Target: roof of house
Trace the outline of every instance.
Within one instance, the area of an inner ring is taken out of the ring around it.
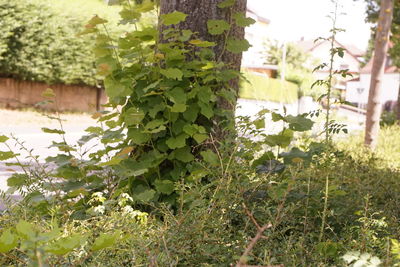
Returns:
[[[344,44],[345,49],[347,49],[352,55],[356,56],[361,57],[365,55],[365,51],[364,51],[360,49],[354,45],[350,44],[346,44],[345,46]]]
[[[302,40],[298,42],[297,43],[297,44],[303,51],[308,52],[312,51],[316,46],[316,43],[312,40]]]
[[[359,57],[361,57],[366,53],[353,45],[343,44],[335,40],[335,45],[343,48],[344,49],[352,56],[358,61],[360,61]],[[298,46],[306,52],[311,52],[316,48],[325,42],[328,42],[328,40],[312,41],[314,40],[302,40],[297,43]]]
[[[360,81],[360,77],[355,77],[357,78],[353,78],[349,80],[346,81],[348,82],[359,82]]]
[[[247,12],[252,14],[252,15],[256,17],[257,21],[268,24],[270,24],[270,20],[267,18],[263,16],[262,16],[259,14],[253,9],[249,7],[247,7]]]
[[[394,73],[398,73],[400,72],[398,68],[392,64],[392,61],[389,55],[386,56],[385,67],[385,73],[389,73],[387,74]],[[369,61],[360,71],[360,73],[364,73],[366,74],[371,73],[372,69],[373,61],[373,56],[372,56]],[[393,42],[390,41],[388,45],[389,45],[389,49],[393,47]]]
[[[388,55],[386,58],[385,71],[385,73],[389,73],[387,74],[394,73],[399,73],[399,69],[391,64],[392,62]],[[371,58],[367,64],[360,70],[360,73],[368,74],[371,73],[372,69],[373,61],[373,57],[371,57]]]

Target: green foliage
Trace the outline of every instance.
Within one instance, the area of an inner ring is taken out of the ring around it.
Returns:
[[[397,0],[392,3],[394,4],[393,17],[391,27],[391,37],[390,35],[391,46],[389,50],[389,53],[393,64],[398,67],[400,66],[400,59],[399,55],[400,45],[400,40],[399,36],[400,30],[400,4]],[[366,15],[366,21],[373,24],[377,23],[379,17],[380,5],[380,1],[374,0],[364,0],[367,4]],[[372,58],[374,48],[374,44],[376,32],[376,27],[373,26],[371,36],[368,47],[368,50],[364,58],[366,63]]]
[[[312,58],[310,54],[305,52],[294,43],[286,43],[286,55],[285,76],[285,80],[294,83],[298,85],[300,95],[311,96],[316,99],[322,94],[324,89],[320,86],[314,87],[311,86],[315,80],[315,78],[312,72],[312,66],[316,65],[316,60]],[[281,45],[275,40],[266,40],[265,47],[266,63],[276,65],[282,67],[282,57],[283,49]]]
[[[234,160],[228,163],[231,149],[221,146],[218,151],[223,161],[222,166],[217,153],[205,150],[202,154],[206,157],[208,184],[200,182],[205,173],[190,173],[193,180],[181,181],[173,185],[165,180],[156,180],[157,190],[168,192],[173,189],[179,196],[177,210],[170,209],[167,205],[155,205],[149,214],[135,210],[134,206],[144,208],[140,205],[134,205],[136,197],[150,200],[156,195],[156,190],[143,191],[130,196],[124,193],[114,196],[99,192],[89,195],[86,199],[89,216],[78,220],[71,219],[68,210],[73,211],[76,207],[65,208],[56,204],[49,207],[50,216],[37,217],[38,206],[26,210],[26,201],[4,212],[1,218],[0,248],[3,254],[0,258],[0,264],[5,266],[22,262],[32,264],[42,260],[54,265],[70,264],[86,266],[95,261],[107,266],[126,265],[147,265],[154,261],[161,266],[176,265],[189,266],[200,265],[226,265],[235,264],[258,231],[254,219],[259,225],[270,223],[274,226],[263,233],[265,238],[258,240],[246,262],[252,265],[327,266],[381,261],[385,266],[396,266],[399,246],[392,240],[399,240],[399,175],[393,168],[382,164],[380,156],[400,158],[393,154],[373,156],[362,151],[355,154],[353,147],[359,147],[358,143],[348,139],[344,151],[333,150],[329,151],[324,146],[304,143],[300,149],[291,148],[287,154],[277,155],[274,147],[265,147],[264,128],[257,129],[252,118],[240,118],[238,125],[243,131],[238,140],[240,144],[235,151]],[[324,175],[331,176],[329,205],[331,211],[328,215],[324,241],[318,243],[318,237],[325,184]],[[253,164],[268,166],[272,165],[272,158],[285,166],[283,171],[257,171]],[[295,118],[273,113],[278,125],[284,120],[293,123],[305,121],[303,116]],[[383,130],[384,137],[395,137],[398,129],[394,127]],[[258,141],[249,141],[248,134],[263,137]],[[269,111],[264,110],[258,116],[262,116]],[[393,201],[387,202],[389,196]]]
[[[78,38],[76,36],[81,30],[86,21],[95,13],[100,13],[112,21],[109,31],[114,35],[124,28],[116,25],[116,15],[118,15],[118,8],[110,8],[103,3],[92,0],[85,1],[85,3],[75,0],[68,1],[62,0],[56,2],[47,0],[42,1],[32,0],[10,1],[1,0],[0,5],[0,19],[2,23],[2,32],[0,36],[0,76],[13,77],[26,80],[41,81],[49,83],[80,84],[97,85],[100,77],[96,75],[95,58],[92,51],[87,48],[93,47],[93,38],[86,36]]]
[[[0,1],[0,15],[3,30],[0,36],[0,71],[3,76],[10,76],[23,79],[50,82],[60,82],[69,84],[74,83],[84,83],[92,85],[96,83],[95,74],[95,69],[93,65],[94,59],[93,55],[87,49],[90,44],[90,40],[82,40],[75,38],[76,30],[81,26],[83,22],[71,17],[65,17],[60,21],[59,15],[44,4],[32,3],[28,1]]]
[[[9,192],[1,195],[7,207],[0,216],[0,265],[55,266],[221,266],[239,265],[330,266],[377,264],[381,260],[386,267],[397,263],[398,250],[399,230],[400,184],[396,127],[383,129],[385,140],[376,154],[350,148],[361,146],[348,137],[341,151],[330,142],[320,143],[308,136],[315,123],[309,118],[320,112],[292,116],[265,109],[255,115],[237,118],[235,135],[225,135],[226,140],[215,140],[214,123],[231,131],[234,118],[215,104],[221,99],[234,102],[235,92],[230,91],[229,82],[240,75],[229,70],[207,46],[212,45],[206,41],[191,39],[192,33],[169,28],[163,32],[165,42],[159,42],[157,31],[151,27],[128,33],[113,43],[117,45],[98,54],[98,64],[103,64],[112,111],[102,111],[93,115],[99,122],[99,126],[90,126],[77,145],[68,145],[63,129],[42,129],[47,134],[58,135],[62,141],[55,142],[50,146],[59,149],[59,154],[47,158],[44,164],[40,163],[37,156],[16,137],[0,136],[1,146],[9,149],[0,153],[8,165],[22,168],[22,173],[16,173],[8,179]],[[94,16],[89,25],[97,35],[97,51],[110,46],[112,38],[101,32],[102,19]],[[138,10],[150,11],[152,1],[145,1],[133,9],[124,5],[124,22],[132,23],[141,16]],[[329,136],[343,130],[343,126],[328,119],[324,132]],[[8,200],[7,196],[18,192],[23,198],[18,204]],[[10,140],[28,156],[23,158],[11,149]],[[102,145],[96,150],[86,148],[90,140]],[[54,92],[46,89],[44,96],[54,102]],[[225,0],[219,7],[226,8],[234,4],[232,0]],[[184,18],[173,15],[167,20],[178,23]],[[50,117],[62,124],[60,117],[56,114]],[[271,123],[265,124],[266,114],[273,119]]]
[[[311,55],[305,52],[294,43],[286,43],[286,59],[287,65],[295,69],[299,69],[305,70],[310,69],[311,61]],[[265,49],[266,47],[265,55],[266,63],[269,64],[277,65],[281,64],[283,54],[283,49],[277,40],[267,40],[265,43]]]
[[[245,80],[242,79],[239,93],[239,97],[247,99],[265,100],[275,102],[292,103],[298,100],[297,92],[298,88],[295,84],[286,81],[282,84],[283,83],[279,80],[247,72],[244,74]]]
[[[107,265],[147,265],[153,261],[162,266],[173,264],[187,266],[202,264],[223,265],[235,264],[257,231],[254,220],[260,224],[271,223],[273,227],[264,232],[265,238],[257,242],[247,260],[247,264],[311,266],[317,263],[321,266],[339,265],[346,261],[385,259],[388,265],[395,261],[395,248],[393,244],[393,256],[386,254],[389,250],[387,238],[398,239],[399,174],[394,172],[366,153],[350,154],[317,143],[303,142],[299,148],[295,146],[298,137],[311,129],[313,122],[305,115],[293,116],[262,110],[254,118],[246,117],[239,118],[237,125],[239,133],[235,149],[223,144],[217,150],[205,149],[200,153],[201,158],[194,158],[186,146],[171,153],[183,162],[190,159],[191,166],[204,166],[187,173],[185,178],[175,182],[168,179],[155,179],[152,189],[134,178],[143,176],[149,164],[159,164],[162,158],[154,152],[140,161],[128,157],[137,146],[118,146],[125,139],[118,130],[89,127],[80,142],[84,143],[91,138],[99,139],[104,145],[114,141],[114,146],[95,152],[86,160],[77,152],[85,150],[78,147],[69,147],[69,151],[47,159],[51,165],[30,166],[19,182],[10,185],[25,195],[22,202],[4,212],[0,220],[0,226],[5,226],[0,234],[0,248],[4,256],[0,258],[0,265],[16,264],[16,261],[34,264],[42,260],[50,264],[89,265],[94,261]],[[324,240],[318,241],[325,182],[321,177],[330,175],[329,194],[329,212],[327,216]],[[274,127],[263,123],[265,114],[271,114],[273,123],[285,126],[276,134],[267,134],[264,127]],[[199,124],[183,125],[183,132],[189,137],[205,130]],[[174,208],[168,203],[154,202],[160,194],[177,196]],[[102,156],[120,161],[116,165],[99,166]],[[94,115],[101,121],[106,121],[119,115],[107,112]],[[388,141],[396,137],[397,128],[382,130]],[[354,143],[343,145],[348,150],[359,144]],[[125,187],[129,180],[136,182],[134,187]],[[51,131],[48,133],[63,136],[63,132]],[[388,155],[378,154],[397,159],[396,153]],[[398,147],[391,145],[393,152],[398,153]],[[388,196],[394,199],[393,204],[386,201]],[[45,198],[41,194],[53,192]],[[360,257],[366,253],[375,256]],[[16,181],[16,174],[9,181]],[[142,204],[152,202],[151,207]],[[150,214],[139,210],[149,210]]]
[[[208,30],[211,35],[217,35],[221,34],[230,29],[230,27],[229,23],[223,20],[208,20],[207,23]]]
[[[339,141],[339,148],[346,149],[353,157],[362,159],[364,164],[368,164],[368,159],[371,158],[377,166],[377,168],[398,170],[400,167],[400,143],[398,137],[398,133],[400,129],[400,125],[394,125],[381,128],[379,135],[379,144],[373,154],[364,149],[360,149],[363,145],[363,135],[360,133],[350,137],[346,140]]]
[[[12,217],[3,215],[0,224],[4,227],[0,233],[0,252],[3,253],[0,262],[1,265],[8,265],[14,263],[22,264],[28,266],[40,266],[45,262],[50,266],[60,266],[88,264],[94,259],[99,257],[102,258],[104,254],[109,255],[121,253],[129,247],[128,243],[130,238],[141,233],[147,223],[147,218],[148,214],[133,209],[128,205],[132,198],[123,194],[118,198],[118,202],[112,205],[113,212],[108,211],[107,216],[102,216],[102,210],[109,210],[100,208],[105,204],[105,199],[99,194],[93,196],[90,202],[97,214],[89,220],[62,222],[61,226],[53,216],[61,217],[57,213],[57,207],[54,208],[51,220],[47,221],[38,219],[34,217],[29,217],[30,222]],[[110,258],[106,262],[105,258],[102,262],[108,266],[112,266],[113,264],[108,265]],[[128,231],[122,231],[122,227],[131,227]],[[13,212],[22,212],[17,207]],[[115,261],[117,259],[111,259],[111,262]]]
[[[247,17],[246,17],[245,13],[235,13],[233,16],[234,19],[236,24],[239,26],[246,27],[251,25],[255,23],[256,21],[254,19]]]
[[[186,20],[187,14],[177,11],[175,11],[169,14],[164,14],[161,16],[162,22],[163,24],[168,26],[177,24]]]
[[[397,114],[395,112],[391,111],[383,111],[380,120],[380,125],[383,126],[391,126],[397,123]]]
[[[227,45],[226,49],[231,52],[236,54],[241,53],[248,50],[251,46],[249,42],[246,40],[228,39],[227,41]]]
[[[230,7],[234,5],[236,0],[225,0],[223,1],[217,5],[220,8],[226,8]]]
[[[178,11],[160,15],[163,32],[158,32],[156,27],[138,28],[137,22],[143,14],[153,11],[154,2],[146,1],[133,7],[125,4],[121,13],[124,22],[137,30],[131,30],[117,39],[113,39],[101,26],[105,21],[96,16],[88,23],[90,31],[96,33],[96,47],[97,65],[105,77],[104,81],[105,89],[110,101],[109,106],[114,108],[121,107],[117,120],[105,117],[98,119],[112,125],[113,130],[106,130],[103,135],[113,137],[106,143],[117,143],[116,153],[106,161],[98,164],[103,167],[109,167],[115,172],[124,174],[124,183],[118,184],[118,190],[137,192],[135,200],[145,203],[154,202],[167,202],[174,206],[178,196],[175,192],[176,184],[187,179],[193,173],[206,172],[207,168],[197,162],[204,148],[213,138],[216,127],[234,135],[234,113],[232,109],[221,109],[216,102],[226,101],[233,107],[236,103],[236,92],[230,85],[231,81],[239,78],[239,73],[228,68],[210,47],[216,44],[203,40],[195,39],[195,34],[189,30],[180,30],[173,26],[185,21],[187,15]],[[207,26],[210,34],[215,35],[226,32],[222,40],[227,46],[222,53],[240,53],[250,46],[246,40],[232,40],[228,33],[230,26],[228,22],[221,20],[209,20]],[[240,24],[250,24],[246,17],[236,16]],[[125,147],[131,147],[128,153],[122,153]],[[224,8],[229,8],[231,1],[224,3]],[[121,171],[121,166],[125,166],[126,170]]]

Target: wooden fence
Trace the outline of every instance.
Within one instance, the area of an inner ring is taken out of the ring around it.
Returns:
[[[107,97],[106,97],[103,89],[90,86],[80,85],[62,85],[64,84],[49,85],[45,83],[19,80],[10,78],[0,78],[0,107],[7,108],[19,108],[34,107],[39,102],[43,101],[42,92],[48,88],[53,89],[56,95],[56,103],[43,106],[46,109],[64,111],[72,111],[91,112],[102,109],[101,105],[107,103]]]

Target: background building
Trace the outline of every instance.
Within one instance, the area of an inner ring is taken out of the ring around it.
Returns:
[[[363,67],[360,72],[360,76],[347,82],[346,91],[346,101],[357,105],[362,108],[365,108],[368,102],[369,89],[370,85],[372,64],[372,58],[365,67]],[[400,75],[399,71],[396,67],[392,65],[391,59],[387,56],[385,71],[382,82],[382,86],[383,90],[381,97],[382,102],[386,110],[392,110],[396,104],[398,97],[399,88],[400,84]]]

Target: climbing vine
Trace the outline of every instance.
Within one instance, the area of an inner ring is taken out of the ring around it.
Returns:
[[[104,83],[110,106],[119,111],[99,117],[115,128],[113,135],[127,130],[127,137],[123,144],[118,144],[122,151],[102,165],[123,168],[125,172],[131,174],[128,184],[132,193],[140,194],[142,200],[164,199],[174,201],[174,184],[181,179],[198,179],[207,174],[204,167],[198,164],[194,159],[199,158],[212,165],[216,163],[217,155],[212,145],[216,127],[234,132],[234,121],[233,112],[218,107],[217,102],[218,98],[222,98],[233,106],[236,102],[236,92],[229,85],[230,80],[239,79],[240,73],[231,69],[220,60],[211,48],[217,44],[200,38],[190,30],[180,30],[173,27],[186,20],[187,14],[177,11],[160,16],[160,23],[167,27],[160,33],[155,26],[140,27],[138,20],[144,12],[155,12],[154,2],[146,1],[139,5],[133,5],[126,1],[120,14],[124,23],[132,24],[135,29],[114,41],[107,33],[107,21],[96,16],[89,21],[83,33],[97,33],[95,53],[97,57],[98,73],[104,76]],[[225,45],[224,49],[232,53],[241,53],[251,47],[246,40],[231,39],[229,35],[230,23],[223,20],[209,20],[206,26],[210,35],[222,35]],[[235,13],[232,22],[241,27],[255,23],[253,19],[246,17],[244,13]],[[233,7],[235,1],[228,0],[220,3],[217,8],[228,9]]]

